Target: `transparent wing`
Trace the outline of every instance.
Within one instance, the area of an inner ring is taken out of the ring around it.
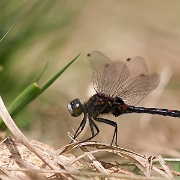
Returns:
[[[143,58],[139,57],[136,57],[131,59],[127,59],[125,63],[119,62],[112,62],[110,59],[100,52],[96,51],[94,51],[88,55],[93,71],[93,85],[96,92],[103,93],[112,97],[116,97],[117,96],[123,99],[127,104],[131,105],[135,105],[139,103],[144,97],[145,96],[152,91],[158,86],[160,79],[159,75],[155,74],[149,74],[147,66]]]
[[[93,86],[96,92],[103,93],[109,95],[111,94],[113,86],[115,82],[117,75],[117,69],[115,65],[110,59],[100,52],[98,51],[94,51],[89,54],[88,55],[89,60],[91,64],[93,71]]]
[[[127,59],[119,75],[114,83],[114,88],[112,94],[113,97],[118,96],[124,100],[127,104],[131,105],[135,105],[139,103],[144,97],[158,86],[160,80],[159,75],[155,74],[150,74],[149,75],[147,66],[143,58],[139,57],[136,57],[131,59]]]

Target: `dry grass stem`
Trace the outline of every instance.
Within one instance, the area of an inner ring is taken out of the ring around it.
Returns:
[[[124,148],[112,146],[103,143],[93,142],[86,142],[82,143],[76,142],[67,145],[58,150],[56,150],[50,146],[37,141],[29,141],[15,124],[4,106],[2,99],[0,99],[0,115],[4,122],[15,137],[8,137],[0,143],[0,169],[1,171],[7,179],[13,179],[17,180],[26,179],[32,180],[37,179],[37,180],[52,179],[54,180],[63,179],[73,180],[78,179],[86,180],[84,179],[103,179],[105,178],[111,180],[121,179],[126,180],[124,179],[150,180],[174,179],[173,175],[179,175],[178,172],[172,171],[166,164],[164,160],[161,156],[153,157],[155,156],[142,155]],[[95,156],[100,153],[104,153],[111,156],[115,159],[114,162],[105,162],[104,160],[100,160]],[[81,152],[78,156],[71,152],[79,150]],[[119,164],[116,162],[123,162]]]

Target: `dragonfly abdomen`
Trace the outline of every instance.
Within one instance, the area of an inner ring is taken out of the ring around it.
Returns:
[[[127,113],[141,113],[156,114],[166,116],[176,117],[180,117],[180,111],[176,110],[161,109],[153,108],[149,108],[139,107],[129,106],[127,110]]]

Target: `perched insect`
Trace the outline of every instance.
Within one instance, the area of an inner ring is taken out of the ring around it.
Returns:
[[[111,114],[118,118],[121,114],[134,113],[143,113],[156,114],[165,116],[180,117],[180,111],[176,110],[161,109],[140,107],[134,107],[134,105],[138,104],[143,98],[157,87],[159,83],[160,79],[159,75],[155,73],[149,74],[147,66],[143,58],[139,57],[131,58],[127,59],[125,63],[117,62],[112,62],[110,59],[100,52],[96,51],[92,51],[88,56],[90,62],[93,70],[93,86],[96,92],[86,103],[82,103],[77,98],[72,101],[68,103],[68,109],[72,117],[76,117],[80,116],[83,112],[84,116],[79,127],[75,133],[73,139],[74,139],[81,133],[84,128],[88,119],[92,136],[81,142],[93,139],[99,132],[99,129],[94,121],[105,123],[110,125],[115,128],[111,144],[112,145],[114,141],[117,146],[117,129],[118,127],[116,122],[106,119],[100,117],[100,115],[107,114]]]

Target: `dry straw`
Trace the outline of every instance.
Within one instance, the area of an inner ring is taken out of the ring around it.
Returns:
[[[111,146],[103,143],[93,142],[88,142],[80,143],[76,142],[67,145],[58,150],[56,150],[48,145],[37,141],[29,141],[18,128],[9,114],[1,98],[0,99],[0,116],[14,136],[12,137],[8,137],[1,142],[0,147],[0,170],[5,175],[0,175],[0,179],[30,180],[38,180],[51,179],[55,180],[62,179],[68,180],[81,179],[83,180],[88,179],[108,179],[112,180],[119,179],[123,180],[128,179],[146,180],[157,179],[155,180],[168,179],[174,179],[173,175],[180,175],[180,173],[170,170],[163,158],[160,156],[155,157],[146,155],[141,155],[135,152],[123,148]],[[94,155],[99,152],[110,153],[125,162],[124,164],[110,163],[97,160]],[[69,151],[73,151],[73,149],[78,149],[81,151],[81,155],[77,156]],[[128,166],[135,167],[129,171]]]

